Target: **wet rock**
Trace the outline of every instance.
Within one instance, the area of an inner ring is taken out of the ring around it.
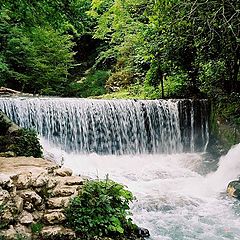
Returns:
[[[72,176],[73,172],[71,169],[67,168],[61,168],[54,170],[54,174],[57,176],[65,177],[68,176]]]
[[[55,211],[51,213],[44,214],[44,220],[46,224],[51,224],[49,225],[56,224],[60,224],[64,222],[66,218],[64,214],[62,212],[58,211]]]
[[[65,228],[61,226],[47,226],[42,229],[41,234],[42,239],[67,239],[71,240],[72,239],[76,239],[75,233],[70,229]]]
[[[32,223],[33,222],[33,218],[32,214],[28,213],[30,212],[23,211],[19,217],[19,222],[24,225],[28,225]]]
[[[144,228],[138,227],[137,230],[137,236],[141,238],[150,237],[150,235],[149,230]]]
[[[18,190],[26,189],[30,187],[32,183],[32,173],[30,172],[24,172],[26,173],[22,173],[12,176],[11,177],[11,178],[14,184]]]
[[[237,181],[232,181],[228,184],[227,188],[227,192],[229,196],[240,199],[240,180],[235,180]]]

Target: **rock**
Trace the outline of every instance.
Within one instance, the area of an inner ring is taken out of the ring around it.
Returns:
[[[54,172],[54,170],[61,168],[57,165],[53,165],[55,166],[48,167],[47,170],[48,174],[53,174]]]
[[[11,192],[16,192],[16,188],[11,179],[9,178],[5,179],[0,180],[0,185],[4,190],[8,190],[6,191],[13,193]]]
[[[27,201],[24,201],[24,205],[23,206],[24,210],[25,210],[29,212],[33,212],[35,210],[34,206],[31,202]]]
[[[48,199],[47,204],[48,208],[53,209],[67,207],[68,204],[70,199],[69,197],[55,197],[57,198],[52,198]]]
[[[70,176],[72,176],[73,172],[71,169],[67,168],[58,168],[60,169],[55,169],[54,172],[55,175],[63,177]]]
[[[65,185],[71,186],[74,185],[83,185],[84,183],[84,179],[78,176],[69,176],[67,177],[58,177],[57,179],[60,184]]]
[[[44,214],[43,211],[34,211],[32,214],[34,221],[36,222],[40,221],[43,217]]]
[[[144,228],[138,227],[137,228],[137,236],[141,238],[150,237],[150,235],[149,230]]]
[[[52,195],[54,197],[63,197],[75,195],[77,193],[78,185],[77,187],[75,186],[59,186],[53,190]]]
[[[64,214],[62,212],[58,211],[55,211],[51,213],[44,214],[44,220],[46,224],[51,224],[49,225],[56,224],[60,224],[64,222],[66,218]]]
[[[25,211],[23,211],[19,217],[19,222],[24,225],[28,225],[32,223],[33,222],[33,218],[32,214],[29,213]]]
[[[11,176],[11,178],[14,184],[18,190],[26,189],[30,187],[32,183],[32,173],[30,172],[25,172],[24,174],[24,172],[13,176]]]
[[[5,238],[2,239],[7,240],[14,240],[16,239],[16,235],[17,233],[13,226],[11,226],[13,225],[9,226],[9,229],[0,231],[0,237],[1,235]]]
[[[34,186],[32,187],[38,187],[36,188],[42,187],[46,185],[47,185],[47,184],[49,180],[49,175],[48,177],[47,173],[44,172],[42,173],[36,177],[33,181],[32,185]]]
[[[67,239],[71,240],[72,239],[76,239],[76,236],[74,232],[70,229],[65,228],[61,226],[47,226],[42,229],[41,234],[42,239]]]
[[[3,190],[0,186],[0,205],[2,205],[8,202],[10,198],[10,195],[8,191],[7,190]]]
[[[228,195],[236,198],[240,199],[240,180],[235,180],[237,181],[232,181],[228,184],[227,189],[227,191]]]
[[[20,196],[23,198],[24,202],[25,204],[25,202],[29,202],[33,204],[35,206],[40,206],[42,203],[42,199],[36,192],[28,190],[26,190],[21,192],[20,191]]]
[[[12,213],[11,210],[12,209],[10,209],[6,206],[3,211],[2,213],[1,211],[0,219],[0,223],[5,226],[6,225],[8,225],[13,222],[14,218]]]
[[[18,212],[19,213],[23,211],[23,199],[19,196],[15,196],[15,198],[13,200],[15,204],[16,208]]]
[[[19,224],[18,224],[13,228],[16,230],[17,234],[18,234],[25,237],[24,239],[32,239],[31,235],[32,236],[31,230],[26,226]]]
[[[55,178],[51,177],[53,178],[49,178],[48,181],[47,185],[46,186],[47,189],[53,189],[58,183],[58,182]]]
[[[0,110],[0,129],[1,135],[5,135],[7,133],[11,133],[15,131],[20,129],[20,127],[19,127],[9,119],[7,115],[5,114]]]

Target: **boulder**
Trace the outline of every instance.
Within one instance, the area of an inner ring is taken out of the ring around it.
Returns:
[[[60,169],[55,169],[54,172],[55,175],[58,176],[64,177],[68,176],[72,176],[73,172],[71,169],[67,168],[58,168]]]
[[[14,184],[18,190],[26,189],[30,187],[32,183],[32,173],[30,172],[25,172],[12,176],[11,177],[11,178]]]
[[[32,223],[33,223],[33,218],[32,214],[28,213],[30,212],[23,211],[19,217],[19,222],[24,225],[28,225]]]
[[[151,237],[150,236],[149,230],[144,228],[138,227],[137,228],[137,234],[136,235],[141,238]]]
[[[72,239],[76,239],[76,236],[74,232],[70,229],[65,228],[62,226],[46,226],[48,227],[43,227],[42,232],[41,230],[41,235],[42,239],[67,239],[71,240]]]
[[[59,186],[53,190],[52,195],[54,197],[65,197],[69,196],[76,195],[78,188],[78,186]]]
[[[0,109],[0,133],[1,133],[0,135],[5,135],[7,133],[11,133],[20,129],[20,127],[19,127],[8,118],[6,114],[4,114]]]
[[[65,215],[60,211],[55,211],[53,212],[44,214],[44,222],[47,224],[51,224],[49,225],[55,224],[59,224],[63,223],[66,219]]]
[[[46,186],[49,180],[49,177],[47,173],[45,172],[40,173],[35,179],[33,179],[32,183],[33,187],[37,187],[37,188],[41,187]]]
[[[48,199],[47,204],[47,205],[49,209],[53,209],[67,207],[68,204],[70,199],[69,197],[55,197],[57,198],[52,198]]]
[[[234,180],[236,181],[232,181],[228,184],[227,188],[227,192],[229,196],[240,199],[240,180]]]
[[[33,204],[34,206],[38,206],[42,205],[42,198],[35,192],[30,190],[27,190],[20,192],[20,196],[23,198],[24,202],[25,205],[25,202],[28,202]]]

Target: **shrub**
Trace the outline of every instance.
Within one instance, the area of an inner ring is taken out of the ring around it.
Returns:
[[[12,139],[12,144],[9,148],[9,150],[14,152],[18,156],[25,156],[30,157],[28,156],[38,157],[42,157],[42,147],[40,144],[39,140],[35,131],[34,130],[26,129],[18,129],[20,130],[14,132],[13,141]]]
[[[127,234],[137,227],[132,223],[132,219],[127,217],[130,215],[129,209],[129,203],[134,200],[132,193],[124,188],[124,186],[108,179],[104,180],[92,180],[87,182],[78,196],[71,200],[67,209],[66,208],[67,225],[73,229],[81,238],[88,239],[92,239],[92,237],[97,236],[115,237],[128,235]]]
[[[42,223],[38,222],[36,223],[32,223],[31,226],[31,230],[33,234],[39,234],[41,231],[44,225]]]

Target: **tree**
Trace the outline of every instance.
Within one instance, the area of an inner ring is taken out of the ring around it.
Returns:
[[[6,53],[8,63],[11,68],[9,83],[13,86],[21,86],[20,90],[29,92],[45,94],[47,95],[51,94],[64,94],[64,89],[68,83],[68,71],[73,62],[73,53],[71,51],[73,44],[70,40],[70,36],[62,35],[50,28],[44,28],[36,27],[38,28],[33,28],[28,32],[24,32],[24,29],[13,28],[9,37]]]

